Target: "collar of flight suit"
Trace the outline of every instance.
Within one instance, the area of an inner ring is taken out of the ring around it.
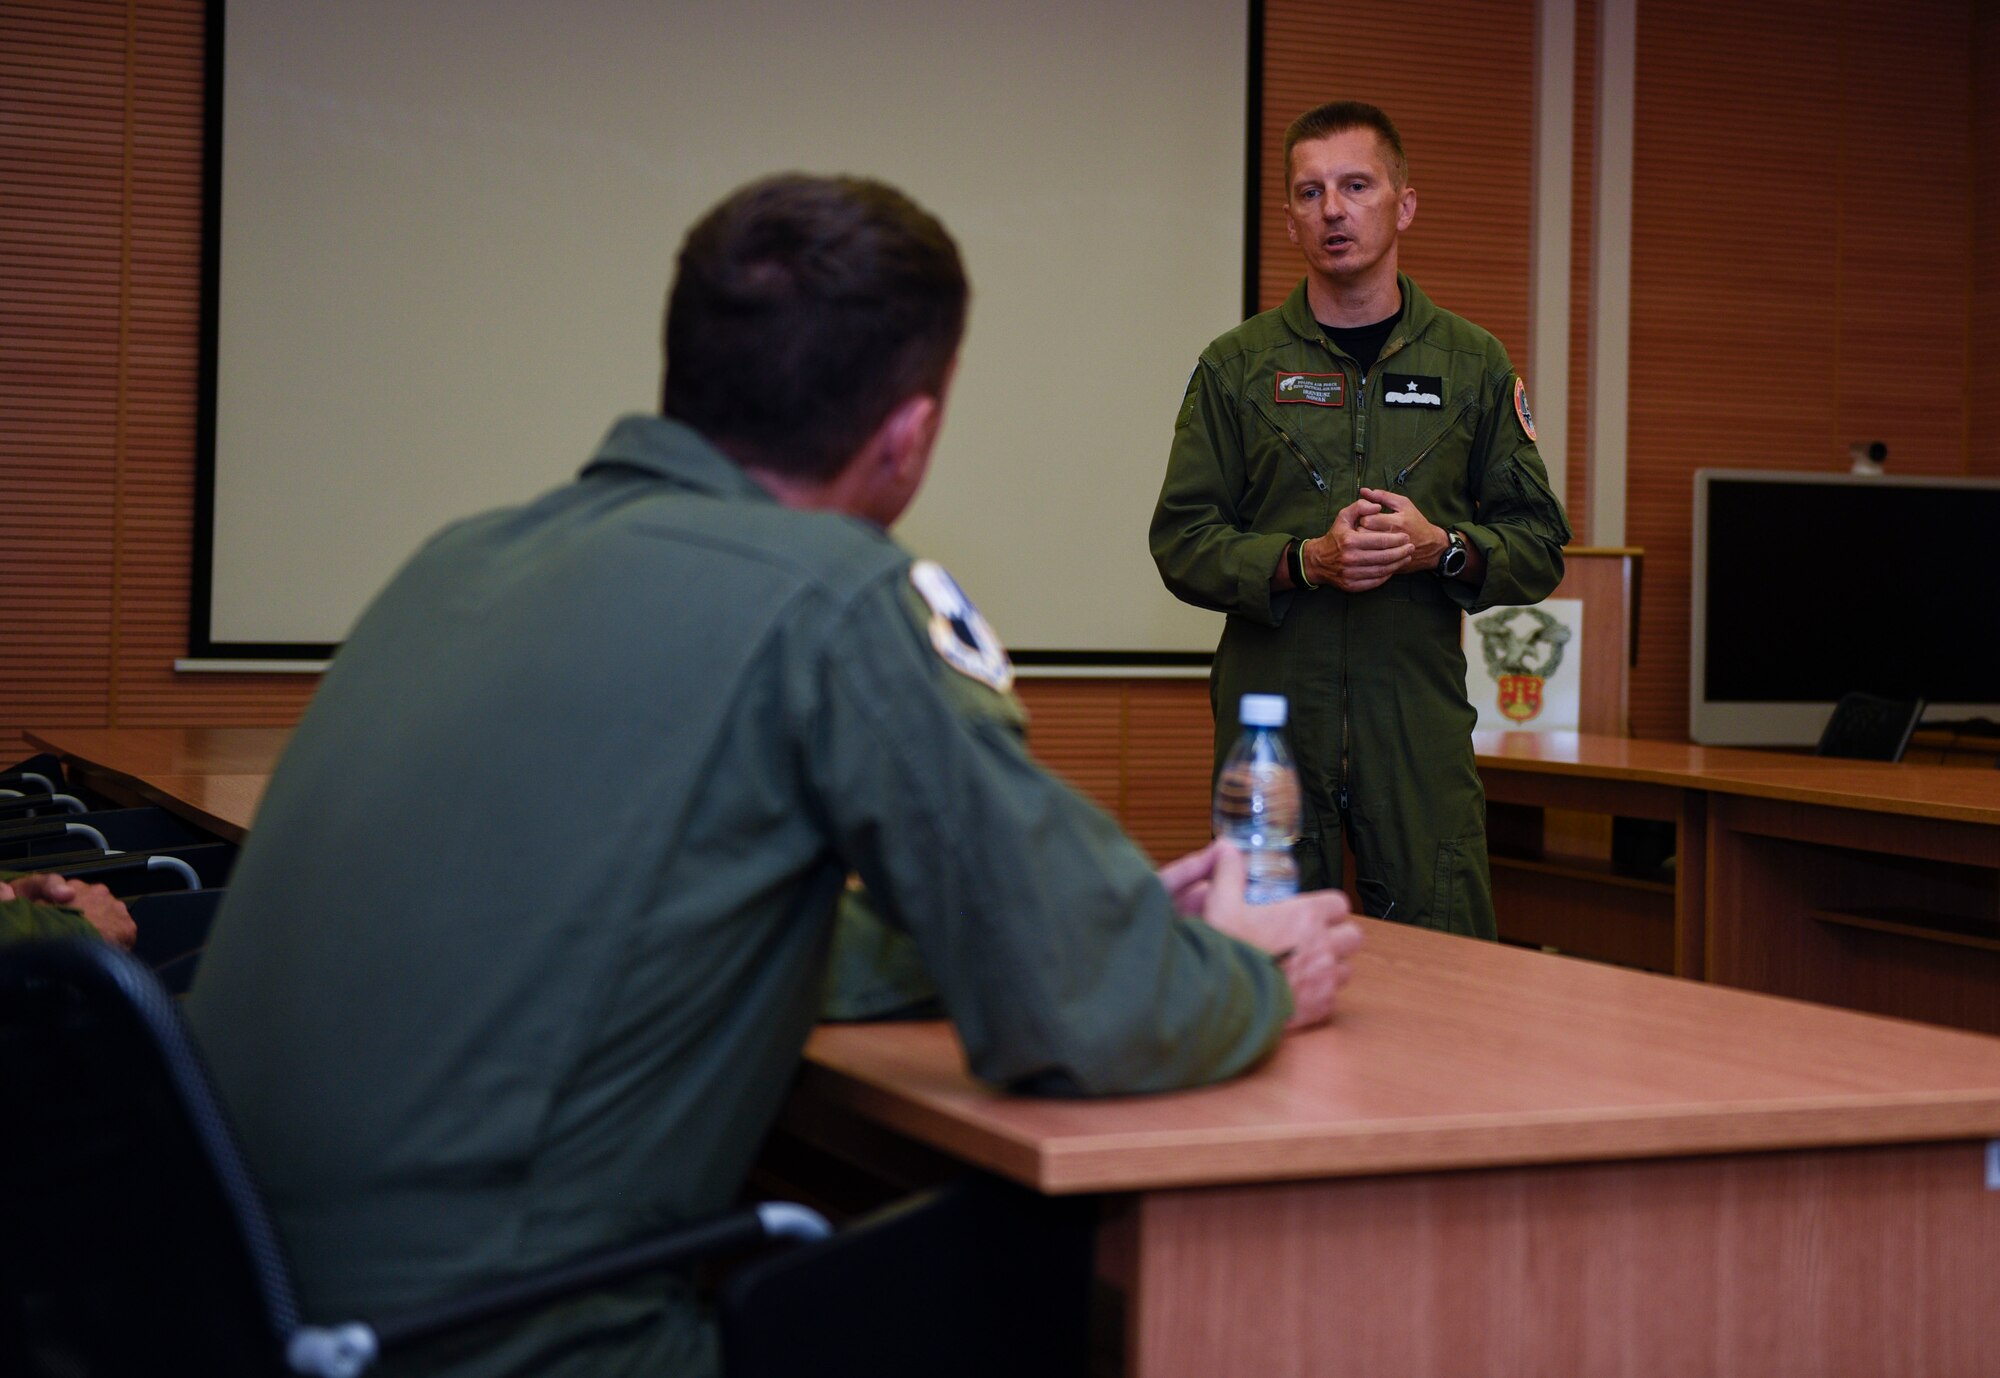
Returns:
[[[1398,279],[1404,318],[1390,340],[1384,343],[1385,355],[1392,345],[1405,345],[1418,339],[1441,313],[1408,275],[1398,272]],[[1302,279],[1279,309],[1280,318],[1293,333],[1304,340],[1331,344],[1312,312],[1309,302],[1306,279]]]
[[[771,494],[734,462],[693,429],[679,421],[657,415],[635,414],[621,417],[610,428],[592,459],[582,468],[581,477],[612,469],[636,470],[684,488],[723,497],[775,501]]]

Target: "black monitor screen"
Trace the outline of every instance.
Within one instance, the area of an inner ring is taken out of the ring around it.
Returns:
[[[1902,484],[1767,482],[1733,479],[1711,481],[1708,497],[1705,688],[1710,701],[1821,702],[1855,690],[1959,705],[2000,701],[2000,487],[1911,486]]]

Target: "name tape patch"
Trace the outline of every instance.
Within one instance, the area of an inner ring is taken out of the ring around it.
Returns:
[[[1323,374],[1279,372],[1276,377],[1275,400],[1279,403],[1296,403],[1337,408],[1344,406],[1344,375],[1340,373]]]
[[[1383,405],[1401,408],[1418,408],[1441,409],[1444,405],[1444,385],[1441,377],[1429,375],[1384,374]]]

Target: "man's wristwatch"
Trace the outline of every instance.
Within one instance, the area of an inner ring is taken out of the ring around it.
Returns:
[[[1456,578],[1466,566],[1468,557],[1466,541],[1460,532],[1454,529],[1447,532],[1448,544],[1437,563],[1436,572],[1441,578]]]

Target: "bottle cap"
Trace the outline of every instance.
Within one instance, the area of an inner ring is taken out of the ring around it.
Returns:
[[[1244,694],[1240,700],[1239,720],[1244,726],[1263,727],[1283,727],[1287,721],[1288,703],[1284,695],[1264,694]]]

